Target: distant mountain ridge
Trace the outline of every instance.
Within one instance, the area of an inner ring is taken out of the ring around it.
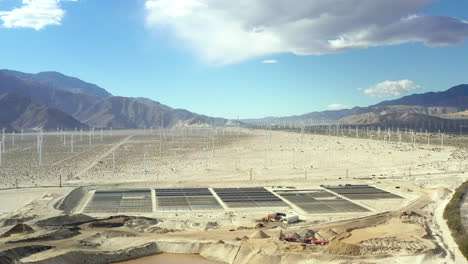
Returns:
[[[4,128],[10,131],[14,130],[19,131],[22,129],[31,130],[31,129],[36,130],[42,129],[49,130],[55,129],[58,127],[62,129],[71,130],[75,128],[87,128],[87,126],[81,123],[72,117],[59,110],[40,103],[36,102],[29,97],[13,93],[4,93],[0,95],[0,129]]]
[[[5,92],[21,94],[29,97],[38,102],[58,109],[72,116],[74,116],[100,101],[99,97],[92,96],[85,94],[71,92],[66,90],[53,88],[38,82],[29,80],[22,80],[0,70],[0,94]]]
[[[78,92],[70,88],[73,82],[88,84],[80,80],[57,73],[45,74],[53,80],[45,81],[38,81],[36,77],[44,74],[33,75],[9,70],[0,70],[0,96],[4,94],[16,94],[28,98],[38,104],[47,106],[51,111],[55,109],[69,116],[69,120],[62,116],[60,120],[68,120],[66,124],[61,125],[57,120],[57,127],[70,128],[70,123],[79,127],[86,126],[100,128],[107,128],[111,127],[117,129],[152,127],[159,127],[162,123],[165,127],[177,125],[200,125],[210,124],[221,125],[228,124],[232,125],[232,121],[221,118],[215,118],[197,114],[183,109],[175,109],[147,98],[135,98],[112,96],[104,90],[100,97],[92,95],[96,92],[85,89]],[[0,121],[0,126],[10,129],[18,129],[18,125],[12,125],[17,121],[2,117]],[[64,81],[70,84],[64,89],[58,85]],[[45,119],[42,122],[48,130],[53,122],[47,123]],[[37,126],[33,120],[20,123],[26,125],[33,124]],[[36,117],[32,114],[25,115],[31,119]],[[48,116],[51,120],[55,120],[52,116]],[[55,81],[54,76],[59,77]],[[165,119],[161,123],[161,118]]]
[[[47,72],[32,74],[8,70],[0,70],[0,96],[3,101],[3,108],[6,114],[0,114],[0,127],[15,130],[22,128],[42,128],[55,130],[54,126],[67,129],[83,127],[110,128],[122,129],[131,128],[158,127],[163,123],[165,127],[172,126],[203,125],[237,125],[237,121],[197,114],[184,109],[175,109],[147,98],[136,98],[113,96],[104,89],[96,85],[55,72]],[[242,121],[247,123],[256,124],[308,121],[348,124],[367,124],[410,122],[419,120],[426,122],[444,122],[450,118],[465,118],[468,107],[468,84],[462,84],[441,92],[431,92],[406,96],[395,100],[384,101],[380,103],[366,107],[355,107],[350,109],[319,111],[301,115],[281,117],[270,117],[259,119],[247,119]],[[4,107],[8,106],[16,111],[10,112]]]
[[[324,122],[329,122],[347,124],[368,124],[381,122],[383,120],[394,120],[396,123],[399,119],[403,120],[408,117],[405,113],[412,114],[412,118],[418,117],[422,118],[423,115],[439,118],[443,116],[450,116],[450,114],[461,112],[468,110],[468,84],[461,84],[441,92],[431,92],[420,94],[416,94],[405,96],[399,99],[384,101],[380,103],[366,107],[355,107],[350,109],[334,110],[318,111],[300,115],[280,117],[272,117],[256,119],[244,119],[243,122],[254,124],[260,124],[282,122],[296,122],[301,121]]]
[[[144,98],[116,97],[107,98],[103,100],[77,115],[78,119],[91,126],[100,127],[127,128],[159,127],[161,124],[165,126],[184,125],[191,125],[199,123],[204,124],[211,124],[222,125],[226,123],[227,119],[217,118],[213,118],[196,114],[182,109],[174,109],[154,101]]]
[[[445,91],[437,92],[429,92],[421,94],[414,94],[403,97],[395,100],[385,101],[375,105],[376,106],[401,105],[411,105],[424,106],[428,107],[435,106],[456,107],[459,111],[463,111],[468,109],[468,84],[462,84],[453,87]]]
[[[61,73],[57,72],[42,72],[35,74],[25,73],[17,71],[9,70],[0,70],[5,74],[10,75],[22,80],[27,81],[35,81],[52,88],[56,89],[60,89],[68,91],[75,93],[79,93],[97,97],[103,99],[112,96],[112,94],[100,87],[94,84],[86,82],[74,77],[67,76]]]

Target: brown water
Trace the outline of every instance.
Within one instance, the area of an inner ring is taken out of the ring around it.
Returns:
[[[175,254],[164,253],[156,255],[145,257],[133,260],[115,263],[116,264],[188,264],[186,263],[195,264],[220,264],[222,263],[204,259],[200,255],[196,254]]]

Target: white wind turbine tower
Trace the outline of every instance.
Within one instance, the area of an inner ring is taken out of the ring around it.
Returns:
[[[92,130],[90,129],[88,134],[89,138],[89,144],[91,147],[92,143]]]
[[[2,148],[3,142],[4,141],[0,142],[0,167],[4,166],[3,165],[2,162]]]
[[[43,140],[42,129],[39,133],[39,135],[37,137],[37,145],[38,161],[38,166],[41,167],[42,167],[43,164],[42,159],[42,146]]]
[[[6,152],[5,143],[5,128],[3,128],[2,133],[2,152],[4,153]]]
[[[162,160],[162,150],[163,134],[163,130],[164,122],[163,117],[163,113],[161,110],[161,120],[160,133],[160,137],[159,144],[160,142],[159,155]]]
[[[74,144],[73,140],[73,136],[75,135],[71,134],[70,145],[71,143],[71,153],[75,152],[74,151],[74,145],[72,144]]]
[[[147,157],[147,145],[145,145],[144,148],[144,153],[143,162],[144,172],[147,173],[147,165],[146,161]]]

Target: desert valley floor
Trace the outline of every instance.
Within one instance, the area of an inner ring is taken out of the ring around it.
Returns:
[[[442,217],[443,210],[455,188],[467,179],[464,172],[468,165],[466,150],[449,143],[465,140],[463,136],[417,133],[399,135],[369,131],[315,134],[302,131],[286,131],[229,127],[184,127],[167,129],[84,131],[14,134],[6,135],[5,151],[1,156],[0,179],[0,239],[1,257],[19,260],[23,263],[90,263],[110,263],[161,253],[199,254],[207,259],[224,263],[318,263],[326,261],[332,263],[462,263],[463,257],[458,250]],[[258,226],[259,219],[275,211],[299,216],[300,222],[291,224],[269,223]],[[327,245],[309,245],[279,241],[279,236],[293,234],[311,236],[328,241]]]

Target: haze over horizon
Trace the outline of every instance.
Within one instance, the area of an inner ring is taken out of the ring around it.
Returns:
[[[0,67],[25,72],[57,71],[99,85],[115,95],[133,97],[146,97],[176,108],[182,108],[202,114],[230,118],[259,118],[269,116],[299,115],[314,111],[369,105],[408,94],[445,90],[455,85],[468,82],[465,76],[468,69],[467,55],[468,19],[468,7],[462,1],[454,0],[391,1],[393,12],[388,12],[389,4],[382,0],[369,4],[365,1],[358,1],[360,11],[344,12],[350,8],[333,0],[328,3],[291,1],[286,9],[278,0],[274,6],[263,0],[248,1],[252,7],[246,12],[242,7],[247,1],[226,4],[222,1],[208,0],[110,1],[76,0],[1,0],[0,5],[0,32],[2,56]],[[39,9],[43,16],[36,15]]]

